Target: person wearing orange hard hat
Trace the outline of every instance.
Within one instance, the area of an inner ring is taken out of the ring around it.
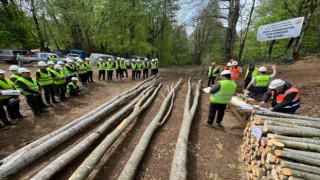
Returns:
[[[208,87],[211,87],[209,86],[214,85],[214,81],[215,81],[217,74],[218,76],[219,70],[220,72],[219,66],[217,66],[216,62],[212,62],[211,65],[212,66],[209,66],[207,74],[208,76]]]

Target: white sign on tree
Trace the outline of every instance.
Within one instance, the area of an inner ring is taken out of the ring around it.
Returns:
[[[257,39],[259,41],[263,41],[279,39],[292,38],[300,36],[301,31],[304,19],[304,17],[297,17],[299,18],[289,19],[291,20],[282,21],[265,25],[261,26],[258,28]]]

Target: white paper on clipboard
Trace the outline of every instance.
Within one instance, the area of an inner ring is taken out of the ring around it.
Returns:
[[[211,87],[207,87],[203,89],[202,90],[206,93],[210,93],[210,91]]]

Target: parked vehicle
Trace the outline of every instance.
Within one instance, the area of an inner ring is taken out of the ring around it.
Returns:
[[[92,53],[91,52],[90,58],[89,56],[91,62],[95,64],[97,63],[99,58],[101,58],[105,60],[109,59],[110,58],[113,60],[115,60],[115,57],[111,55],[106,54]]]
[[[81,57],[77,54],[75,54],[69,53],[71,54],[67,54],[67,56],[69,59],[76,60],[74,59],[79,58]]]
[[[47,62],[47,61],[49,54],[53,54],[55,58],[56,61],[61,61],[66,62],[66,58],[65,55],[61,54],[52,53],[48,53],[42,52],[44,53],[38,53],[35,55],[31,57],[23,56],[21,58],[21,62],[24,63],[30,63],[35,66],[36,66],[39,61],[43,61]]]
[[[1,61],[5,61],[9,63],[17,63],[16,58],[17,54],[20,53],[20,55],[25,55],[29,52],[26,50],[20,50],[4,49],[0,49],[0,59]]]
[[[79,50],[71,50],[72,55],[73,54],[78,54],[83,60],[86,56],[86,55],[85,51]]]

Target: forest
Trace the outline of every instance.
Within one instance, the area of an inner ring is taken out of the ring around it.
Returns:
[[[84,50],[89,54],[93,52],[110,54],[129,58],[134,55],[151,58],[159,58],[163,65],[198,65],[205,64],[213,60],[219,63],[224,63],[232,58],[243,64],[251,61],[262,62],[290,63],[308,55],[319,55],[320,45],[320,0],[119,0],[115,1],[111,0],[0,0],[0,48],[37,49],[41,51],[50,51],[58,49],[79,49]],[[301,35],[295,38],[269,41],[257,41],[257,30],[259,26],[297,17],[304,17]],[[177,18],[182,6],[186,6],[194,11],[187,20],[183,22]]]

